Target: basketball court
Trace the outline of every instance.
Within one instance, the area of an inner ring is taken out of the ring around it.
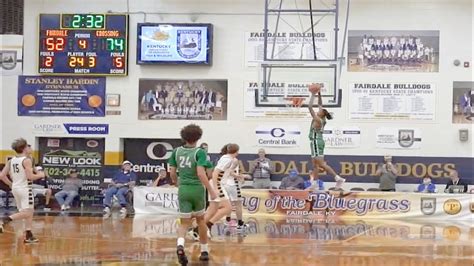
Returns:
[[[339,221],[322,219],[318,220],[299,218],[277,220],[260,217],[248,217],[249,228],[246,234],[237,234],[235,229],[225,230],[223,224],[218,224],[213,232],[214,237],[210,243],[211,259],[208,263],[199,262],[199,245],[191,240],[187,240],[190,265],[388,265],[472,265],[473,255],[472,243],[474,235],[471,223],[446,222],[371,220],[357,220]],[[21,226],[14,223],[0,239],[2,265],[54,265],[58,264],[79,265],[176,265],[175,237],[177,222],[176,217],[144,216],[137,215],[123,220],[119,216],[104,220],[100,215],[87,214],[53,215],[41,214],[35,217],[35,230],[41,242],[37,244],[26,246],[22,243]]]
[[[156,265],[409,266],[474,266],[474,155],[472,137],[474,119],[473,24],[474,5],[471,0],[105,0],[2,0],[0,4],[0,169],[10,169],[0,177],[0,223],[6,224],[0,236],[0,266],[47,265]],[[209,245],[198,243],[190,225],[183,246],[184,215],[201,214],[210,200],[203,196],[205,190],[218,192],[218,199],[232,204],[232,221],[224,215],[214,222],[205,221],[210,234]],[[212,171],[207,176],[216,189],[206,183],[199,166]],[[232,181],[236,199],[223,190]],[[223,169],[217,167],[224,155],[229,160]],[[31,174],[23,162],[32,160]],[[243,218],[237,216],[238,207],[242,208]],[[182,131],[193,123],[191,133]],[[28,224],[34,207],[32,228]],[[190,263],[183,260],[183,248]],[[177,170],[177,183],[172,180]]]

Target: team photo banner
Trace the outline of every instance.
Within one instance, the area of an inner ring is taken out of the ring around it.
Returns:
[[[227,116],[228,100],[227,101],[228,89],[228,80],[203,80],[191,79],[175,80],[153,79],[139,79],[139,96],[138,100],[139,104],[138,117],[141,120],[226,120]]]
[[[79,78],[65,77],[22,76],[18,77],[18,116],[81,116],[96,117],[105,116],[105,100],[106,78],[89,78],[83,77]]]
[[[82,181],[81,196],[82,201],[91,202],[95,200],[95,196],[101,193],[100,185],[103,183],[103,177],[102,170],[105,148],[105,139],[101,138],[69,138],[39,137],[39,155],[40,163],[43,167],[45,172],[52,182],[49,187],[55,191],[61,190],[65,178],[67,178],[71,169],[77,170],[78,176]]]
[[[295,217],[307,217],[316,218],[331,217],[359,219],[361,218],[390,219],[420,218],[427,219],[445,219],[450,218],[458,220],[474,220],[474,203],[470,194],[436,194],[414,193],[360,192],[323,192],[272,190],[242,190],[244,209],[244,213],[248,215],[261,215]]]
[[[436,112],[436,85],[432,83],[393,82],[392,82],[354,82],[349,84],[349,118],[356,120],[401,120],[424,121],[434,121]]]
[[[348,33],[348,72],[439,72],[440,44],[440,31],[432,30],[412,30],[408,31],[402,30],[350,30]]]

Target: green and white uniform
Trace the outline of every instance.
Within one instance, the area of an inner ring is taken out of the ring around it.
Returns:
[[[192,148],[183,147],[174,149],[168,162],[171,167],[176,167],[178,174],[178,180],[179,186],[178,191],[179,211],[184,218],[189,218],[192,216],[200,216],[204,215],[206,204],[206,191],[197,174],[197,167],[200,166],[207,168],[209,164],[205,150],[198,147]]]
[[[315,129],[312,121],[309,136],[311,148],[311,157],[314,158],[323,158],[324,154],[325,142],[323,138],[323,133],[324,127],[326,124],[326,119],[324,118],[319,118],[321,121],[321,128],[319,129]]]

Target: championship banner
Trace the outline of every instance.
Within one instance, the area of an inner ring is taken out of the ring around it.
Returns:
[[[171,155],[174,148],[181,146],[183,144],[181,139],[124,139],[124,159],[131,161],[133,165],[132,170],[137,174],[138,180],[138,184],[146,184],[147,181],[155,179],[158,175],[159,170],[162,168],[168,169],[168,164],[167,162]]]
[[[436,86],[432,83],[387,82],[379,83],[366,82],[362,83],[349,83],[349,118],[356,120],[401,120],[424,121],[434,121],[436,112]]]
[[[139,86],[138,111],[140,120],[227,120],[228,96],[228,80],[207,80],[191,79],[175,80],[153,79],[139,79]]]
[[[315,81],[298,82],[288,81],[276,81],[269,84],[268,98],[275,103],[269,106],[257,106],[256,103],[257,102],[256,97],[262,97],[262,89],[263,85],[255,81],[246,81],[244,84],[244,116],[248,118],[288,118],[292,119],[299,118],[312,118],[307,107],[311,95],[308,90],[308,86]],[[331,94],[330,85],[330,81],[321,81],[322,87],[321,92],[323,96]],[[297,106],[291,99],[296,97],[302,99],[301,106]],[[331,99],[327,97],[323,97],[323,106]],[[315,109],[317,105],[317,100],[315,100]]]
[[[23,35],[5,35],[1,34],[0,37],[0,76],[12,76],[21,75],[23,70],[22,68],[23,58]]]
[[[256,136],[256,140],[257,146],[262,147],[295,147],[300,146],[301,131],[299,127],[294,125],[285,126],[269,125],[263,125],[257,127],[255,131]]]
[[[412,128],[403,129],[393,128],[387,128],[376,128],[376,147],[380,148],[395,149],[417,149],[421,148],[422,137],[421,136],[421,130]]]
[[[297,60],[314,59],[313,42],[311,32],[304,33],[296,32],[277,32],[276,34],[272,33],[267,33],[269,37],[267,40],[267,58],[272,58],[275,60]],[[264,57],[264,32],[245,32],[245,67],[256,67],[258,63],[263,61]],[[316,46],[316,54],[318,60],[334,60],[334,34],[330,31],[320,31],[318,32],[314,32],[314,39]],[[274,41],[277,44],[274,46]]]
[[[325,126],[323,133],[323,137],[325,142],[326,148],[355,148],[360,146],[360,139],[361,131],[359,127],[353,126],[345,126],[341,127]]]
[[[400,30],[350,30],[348,33],[348,72],[439,72],[440,44],[440,31],[430,30],[412,30],[408,31]]]
[[[81,200],[91,202],[95,200],[95,195],[100,194],[101,190],[100,186],[103,182],[102,168],[105,149],[105,139],[87,138],[52,138],[39,137],[39,155],[40,163],[43,167],[45,172],[52,182],[49,187],[56,192],[62,189],[62,185],[65,178],[67,178],[71,169],[76,169],[78,172],[78,176],[82,181],[81,196]]]
[[[19,76],[18,83],[18,116],[79,116],[96,117],[105,116],[105,100],[106,78],[95,78],[83,77],[79,78],[73,77],[55,77],[33,76]]]
[[[154,187],[138,186],[133,188],[134,202],[133,201],[135,213],[156,214],[178,214],[178,187]]]
[[[368,218],[379,219],[405,219],[409,218],[442,219],[470,220],[474,219],[474,213],[472,196],[468,194],[441,194],[378,192],[320,192],[273,190],[248,190],[242,190],[244,213],[248,215],[258,215],[313,218],[331,218],[336,217],[342,219],[364,219]]]

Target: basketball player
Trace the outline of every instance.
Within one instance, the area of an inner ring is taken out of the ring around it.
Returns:
[[[193,216],[195,218],[199,227],[200,244],[201,250],[200,261],[209,261],[209,253],[207,241],[207,229],[204,219],[204,215],[206,203],[205,192],[206,188],[212,200],[217,197],[216,191],[211,187],[206,174],[205,167],[207,163],[206,157],[206,153],[203,149],[196,147],[197,141],[202,137],[202,130],[198,125],[190,124],[181,130],[181,137],[186,144],[173,150],[172,154],[168,162],[170,166],[170,174],[174,183],[178,185],[178,195],[179,209],[182,219],[178,230],[177,249],[177,253],[180,264],[187,265],[188,261],[184,251],[185,237],[188,229],[191,225]]]
[[[238,161],[236,157],[238,156],[239,146],[236,144],[227,144],[221,151],[222,154],[224,154],[219,160],[213,171],[213,186],[217,188],[218,196],[218,203],[214,204],[214,208],[209,208],[206,214],[207,224],[209,231],[211,231],[213,225],[224,217],[230,214],[232,210],[231,204],[229,200],[229,196],[227,191],[224,186],[228,181],[229,178],[233,179],[232,177],[240,178],[240,175],[235,174],[235,170],[238,165]],[[217,211],[215,208],[216,205],[218,206]]]
[[[31,231],[34,209],[34,201],[32,189],[32,181],[46,177],[43,171],[36,174],[33,171],[33,164],[31,158],[28,157],[30,147],[25,139],[19,138],[12,143],[12,149],[16,152],[16,156],[10,160],[9,160],[0,174],[0,179],[12,188],[12,193],[15,199],[19,212],[4,218],[0,227],[0,232],[3,232],[3,226],[15,220],[25,220],[25,236],[24,243],[34,243],[38,242],[38,239],[34,237]],[[12,182],[7,178],[7,174],[11,176]]]
[[[325,142],[323,138],[323,131],[327,121],[332,119],[332,115],[322,106],[322,100],[320,91],[322,86],[318,84],[311,84],[310,87],[311,96],[308,107],[310,112],[313,119],[311,123],[310,132],[309,137],[311,145],[311,154],[313,165],[312,175],[316,181],[319,177],[319,169],[322,168],[328,173],[334,176],[336,183],[336,188],[340,188],[345,181],[345,179],[339,176],[324,160],[324,152]],[[318,97],[318,109],[319,109],[317,113],[313,110],[313,106],[315,98],[315,93],[312,91],[317,91]]]
[[[241,183],[243,183],[245,179],[251,179],[251,177],[247,175],[239,175],[238,165],[239,161],[235,159],[230,169],[235,169],[234,171],[224,184],[224,188],[227,192],[229,199],[236,209],[236,214],[238,222],[236,230],[240,231],[244,230],[247,226],[243,221],[243,199],[241,195]],[[230,212],[226,218],[226,222],[230,224],[231,218]]]

